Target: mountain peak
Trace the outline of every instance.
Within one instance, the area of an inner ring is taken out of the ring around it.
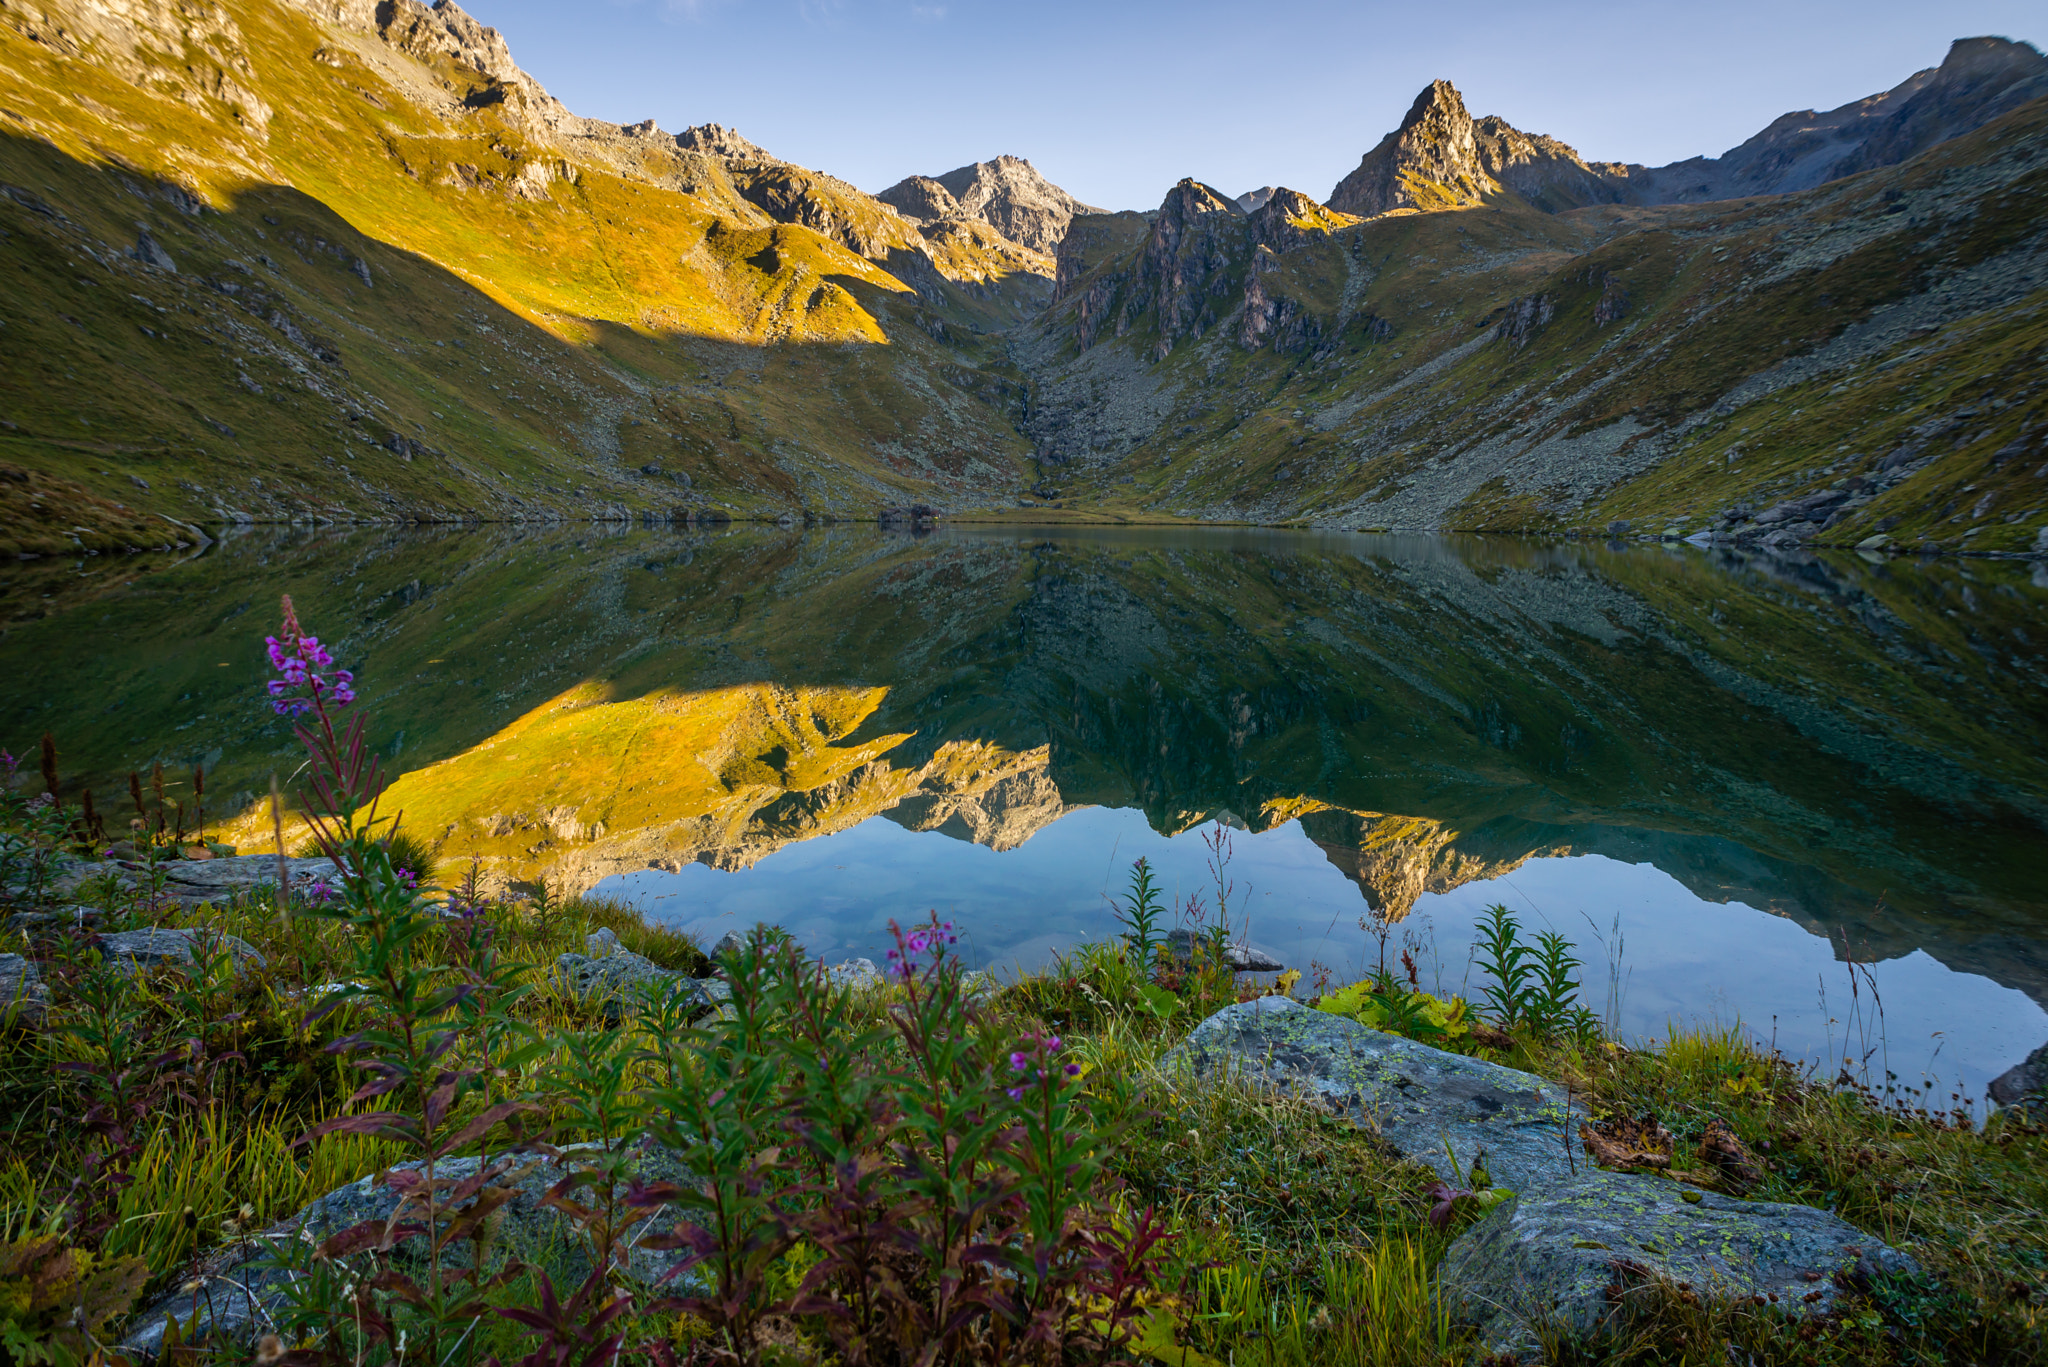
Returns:
[[[1105,212],[1081,203],[1042,176],[1027,159],[1005,154],[991,161],[971,163],[936,177],[913,175],[875,196],[920,223],[949,218],[975,219],[988,224],[1010,240],[1035,251],[1054,253],[1074,215]]]
[[[1334,190],[1328,202],[1333,210],[1366,216],[1402,209],[1438,209],[1474,206],[1499,189],[1479,161],[1472,119],[1459,92],[1450,82],[1438,79],[1419,93],[1397,131],[1388,134]]]

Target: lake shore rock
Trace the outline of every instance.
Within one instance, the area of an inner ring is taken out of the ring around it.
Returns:
[[[1449,1184],[1465,1186],[1481,1150],[1493,1184],[1519,1192],[1556,1189],[1576,1177],[1591,1161],[1576,1153],[1576,1130],[1584,1112],[1568,1106],[1564,1090],[1532,1074],[1437,1049],[1275,995],[1226,1007],[1202,1023],[1166,1057],[1169,1067],[1184,1063],[1196,1077],[1227,1071],[1320,1100],[1330,1110],[1379,1133],[1405,1156],[1431,1167]]]
[[[1597,1332],[1629,1285],[1663,1278],[1705,1295],[1756,1299],[1794,1316],[1829,1313],[1841,1292],[1883,1275],[1918,1275],[1915,1262],[1828,1212],[1804,1206],[1745,1201],[1692,1188],[1666,1178],[1600,1170],[1578,1146],[1580,1110],[1559,1087],[1535,1075],[1444,1051],[1276,996],[1228,1006],[1205,1021],[1167,1055],[1166,1067],[1194,1079],[1230,1074],[1314,1099],[1362,1127],[1373,1129],[1405,1158],[1428,1166],[1453,1187],[1469,1186],[1474,1162],[1482,1162],[1494,1186],[1514,1193],[1454,1241],[1439,1271],[1443,1293],[1463,1320],[1481,1326],[1481,1354],[1528,1361],[1540,1355],[1544,1332]]]

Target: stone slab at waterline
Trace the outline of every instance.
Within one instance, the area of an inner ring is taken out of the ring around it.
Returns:
[[[1828,1314],[1842,1290],[1882,1275],[1918,1275],[1914,1261],[1830,1213],[1805,1206],[1743,1201],[1686,1186],[1667,1178],[1601,1171],[1577,1145],[1578,1110],[1557,1086],[1529,1073],[1443,1051],[1275,996],[1229,1006],[1201,1024],[1167,1056],[1167,1066],[1198,1078],[1230,1074],[1311,1098],[1379,1133],[1403,1156],[1458,1184],[1482,1150],[1493,1183],[1516,1194],[1454,1240],[1439,1271],[1441,1291],[1463,1320],[1481,1326],[1482,1357],[1503,1353],[1522,1361],[1541,1354],[1543,1335],[1591,1333],[1614,1311],[1614,1290],[1657,1277],[1704,1294],[1758,1299],[1791,1315]]]

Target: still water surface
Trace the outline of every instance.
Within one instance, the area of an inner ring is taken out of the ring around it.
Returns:
[[[1360,918],[1382,913],[1430,986],[1467,985],[1472,920],[1495,901],[1581,945],[1587,1003],[1640,1035],[1675,1021],[1737,1022],[1803,1059],[1857,1058],[1970,1095],[2048,1036],[2048,713],[2042,683],[2048,583],[2028,564],[1764,558],[1675,547],[1181,529],[957,529],[918,539],[859,528],[686,532],[584,529],[248,533],[179,565],[140,557],[26,566],[0,575],[0,745],[20,754],[50,729],[75,780],[121,794],[129,768],[207,766],[212,820],[233,816],[294,763],[290,736],[260,710],[261,642],[283,591],[352,665],[406,824],[498,876],[609,892],[708,936],[764,918],[786,925],[819,954],[880,957],[888,922],[936,909],[960,922],[981,962],[1022,967],[1114,928],[1108,902],[1142,854],[1175,897],[1217,902],[1205,835],[1230,831],[1229,906],[1250,939],[1311,974],[1354,977],[1379,955]]]

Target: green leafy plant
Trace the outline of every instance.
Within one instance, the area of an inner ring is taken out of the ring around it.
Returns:
[[[1461,998],[1442,999],[1424,991],[1404,989],[1399,983],[1367,979],[1325,994],[1316,1002],[1319,1010],[1356,1019],[1367,1026],[1426,1042],[1445,1045],[1471,1032],[1467,1020],[1468,1004]]]
[[[1149,975],[1157,960],[1157,950],[1162,940],[1160,929],[1167,910],[1160,897],[1154,874],[1147,860],[1142,857],[1133,862],[1130,878],[1130,891],[1121,901],[1111,900],[1118,919],[1126,929],[1126,938],[1133,948],[1141,975]]]

